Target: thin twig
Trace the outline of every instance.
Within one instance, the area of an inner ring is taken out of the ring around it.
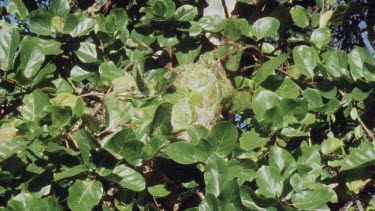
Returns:
[[[161,206],[157,201],[155,197],[153,197],[153,200],[156,206],[159,207]]]
[[[253,49],[259,53],[262,58],[265,56],[263,54],[256,45],[246,44],[248,45],[244,45],[246,46],[240,48],[239,50],[240,52],[244,51],[248,49]]]
[[[282,73],[286,75],[291,78],[292,78],[291,74],[285,71],[280,68],[276,68],[277,71]]]
[[[124,74],[136,61],[137,60],[133,60],[133,61],[127,64],[123,69],[122,73]]]
[[[71,140],[74,144],[77,149],[79,149],[78,145],[76,141],[71,134],[72,133],[67,133],[67,135]]]
[[[196,193],[198,197],[202,200],[204,200],[205,197],[203,193],[198,190],[197,189]]]
[[[129,95],[118,93],[120,94],[116,94],[117,96],[122,97],[137,98],[145,98],[145,96],[139,95]]]
[[[375,141],[375,139],[374,135],[371,130],[368,129],[359,116],[358,115],[356,119],[357,121],[364,129],[366,133],[372,140],[373,141]]]
[[[173,210],[173,211],[177,211],[181,209],[180,208],[181,202],[178,202],[174,205]]]
[[[98,103],[94,108],[94,110],[91,115],[92,116],[94,117],[99,111],[102,106],[102,103]]]
[[[98,93],[90,92],[91,93],[82,94],[77,97],[82,97],[95,96],[101,98],[105,96],[106,95],[102,93]]]
[[[247,66],[241,69],[241,72],[245,71],[249,69],[256,68],[254,67],[259,67],[262,65],[260,64],[255,64],[253,65]]]

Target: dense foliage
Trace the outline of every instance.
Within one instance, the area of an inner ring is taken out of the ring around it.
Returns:
[[[302,210],[375,209],[375,145],[374,131],[375,97],[374,92],[375,68],[371,44],[375,44],[373,1],[347,1],[325,0],[306,1],[280,0],[237,0],[233,11],[224,10],[225,17],[204,15],[208,4],[199,0],[41,0],[35,1],[11,0],[2,1],[0,27],[0,101],[1,105],[0,150],[0,205],[6,210],[187,210]]]

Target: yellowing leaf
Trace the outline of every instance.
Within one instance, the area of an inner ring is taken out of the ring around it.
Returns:
[[[328,24],[332,16],[333,12],[333,10],[330,10],[326,12],[320,16],[320,18],[319,27],[322,28],[328,26]]]
[[[78,98],[78,96],[68,93],[59,93],[57,96],[49,100],[52,105],[64,106],[68,106],[72,108],[74,108],[75,105]]]
[[[16,137],[16,136],[18,129],[14,128],[4,128],[0,130],[0,144],[3,143],[3,142],[13,138]]]

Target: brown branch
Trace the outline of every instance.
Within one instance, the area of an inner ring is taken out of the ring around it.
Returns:
[[[250,69],[257,67],[260,67],[262,65],[260,64],[255,64],[253,65],[247,66],[241,69],[240,71],[242,72],[247,70]]]
[[[285,71],[280,68],[276,68],[277,71],[282,73],[286,75],[291,78],[292,78],[291,74]]]

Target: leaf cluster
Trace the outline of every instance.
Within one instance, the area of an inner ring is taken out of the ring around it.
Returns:
[[[302,210],[373,209],[375,205],[374,176],[375,153],[374,120],[374,102],[375,66],[373,57],[363,45],[342,50],[335,40],[338,28],[353,15],[367,11],[366,4],[356,4],[343,1],[317,0],[309,2],[277,0],[269,2],[248,0],[238,0],[230,18],[215,16],[202,16],[205,2],[190,0],[164,0],[94,1],[88,8],[69,0],[35,1],[35,5],[19,0],[10,0],[0,22],[0,125],[0,206],[7,210],[276,210]]]

